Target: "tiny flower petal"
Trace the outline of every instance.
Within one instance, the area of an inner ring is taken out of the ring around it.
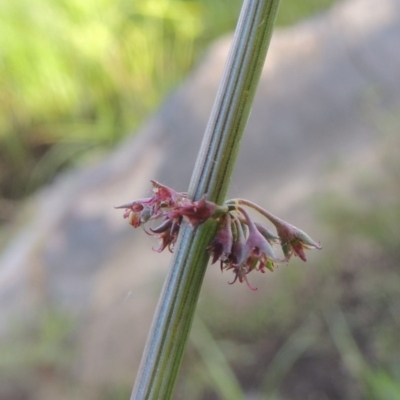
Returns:
[[[257,257],[265,259],[269,259],[273,261],[282,261],[275,254],[273,249],[271,245],[268,241],[260,231],[250,217],[246,210],[242,208],[239,208],[240,212],[242,213],[246,220],[249,230],[249,236],[246,244],[249,252],[253,257]]]
[[[223,262],[227,261],[230,255],[232,250],[233,240],[232,228],[231,227],[232,221],[230,215],[226,214],[222,219],[217,229],[217,233],[216,235],[208,247],[208,251],[212,256],[212,265],[219,259]]]
[[[187,200],[185,204],[175,207],[171,213],[169,214],[170,218],[174,218],[178,216],[182,216],[186,218],[192,226],[196,226],[204,222],[213,216],[217,209],[217,205],[215,203],[208,201],[204,198],[200,199],[202,200],[196,201]]]
[[[308,260],[307,259],[303,249],[322,249],[322,247],[303,231],[296,227],[282,220],[278,220],[274,222],[281,241],[281,246],[287,260],[289,260],[292,254],[294,254],[304,261]]]
[[[239,279],[240,284],[241,283],[245,282],[249,288],[253,291],[257,291],[257,287],[252,286],[249,281],[247,277],[247,274],[250,272],[241,267],[236,267],[234,270],[235,276],[232,282],[229,282],[230,286],[231,285],[234,283]]]
[[[153,188],[154,196],[153,198],[155,203],[159,203],[161,205],[170,206],[170,205],[175,203],[181,199],[182,197],[186,197],[183,193],[179,193],[172,189],[153,180],[151,180],[152,185],[153,183]]]
[[[247,257],[247,253],[248,251],[246,245],[246,239],[244,233],[243,228],[239,220],[235,218],[234,222],[235,232],[236,233],[232,247],[231,255],[229,258],[232,265],[240,265],[246,261]]]
[[[254,223],[257,229],[262,235],[270,244],[279,242],[279,237],[271,232],[268,228],[256,222]]]
[[[129,202],[118,206],[114,206],[115,209],[123,209],[121,208],[130,209],[135,212],[143,210],[144,204],[150,204],[152,199],[153,198],[143,198],[145,199],[140,199]]]
[[[167,219],[162,223],[162,224],[155,228],[150,228],[150,230],[152,233],[156,233],[156,234],[165,232],[166,231],[170,229],[173,223],[173,220]]]
[[[158,238],[161,243],[160,247],[155,251],[162,252],[168,246],[169,251],[173,253],[173,248],[176,242],[179,231],[180,225],[179,221],[167,220],[158,227],[154,229],[150,229],[154,236]]]

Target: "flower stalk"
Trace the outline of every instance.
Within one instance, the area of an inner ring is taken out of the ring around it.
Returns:
[[[161,188],[161,197],[166,194],[166,199],[158,201],[146,199],[139,204],[133,202],[122,207],[127,209],[125,215],[133,225],[143,225],[157,215],[163,220],[163,225],[153,229],[150,234],[159,235],[161,250],[166,247],[175,250],[169,273],[163,288],[131,396],[131,400],[170,400],[193,318],[199,294],[209,257],[208,247],[215,236],[221,218],[230,213],[228,206],[220,208],[225,198],[245,125],[246,124],[271,37],[279,0],[245,0],[242,9],[229,56],[191,180],[188,193],[175,197],[176,191],[166,192]],[[201,218],[197,218],[199,209],[201,213]],[[213,203],[216,207],[213,211]]]

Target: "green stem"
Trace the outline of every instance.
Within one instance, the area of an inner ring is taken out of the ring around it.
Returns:
[[[216,98],[192,177],[188,194],[190,198],[199,199],[206,194],[208,199],[221,205],[225,199],[243,132],[261,73],[272,32],[279,0],[245,0],[243,6],[222,81]],[[214,221],[209,221],[195,230],[186,224],[182,225],[168,277],[167,276],[148,338],[132,394],[130,400],[167,400],[171,398],[173,390],[192,322],[199,294],[209,258],[206,248],[212,238],[216,228]]]

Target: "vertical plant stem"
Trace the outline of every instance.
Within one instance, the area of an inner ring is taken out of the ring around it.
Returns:
[[[279,0],[245,0],[242,9],[229,56],[192,177],[188,193],[191,198],[198,199],[207,194],[207,199],[220,204],[225,198],[243,133],[248,117],[271,37]],[[211,221],[194,230],[186,224],[182,225],[171,265],[170,271],[163,288],[130,400],[167,400],[171,397],[192,322],[200,290],[209,258],[206,249],[215,231],[215,224]]]

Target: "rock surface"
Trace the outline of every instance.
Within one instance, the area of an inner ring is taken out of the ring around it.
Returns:
[[[155,179],[182,191],[187,187],[232,39],[227,37],[216,42],[199,65],[153,117],[133,136],[124,141],[117,149],[99,164],[65,174],[34,198],[28,206],[27,223],[3,251],[0,258],[0,334],[5,335],[11,320],[17,315],[22,319],[32,317],[32,312],[49,305],[77,316],[80,326],[76,338],[80,349],[76,368],[84,380],[95,383],[110,380],[131,381],[139,364],[141,352],[161,286],[167,270],[169,254],[160,255],[150,250],[156,244],[140,230],[134,231],[113,206],[145,195],[150,188],[149,179]],[[373,0],[349,0],[339,3],[327,12],[291,28],[275,31],[250,119],[247,127],[231,187],[231,194],[249,198],[267,207],[279,215],[306,229],[311,226],[309,201],[316,192],[329,186],[326,176],[333,165],[349,161],[353,170],[371,167],[375,144],[385,134],[381,121],[386,115],[400,109],[400,2],[395,0]],[[224,293],[236,305],[238,292],[243,302],[250,294],[245,287],[225,285],[231,276],[209,268],[203,293]],[[351,179],[351,174],[343,178],[342,187]],[[310,233],[317,237],[314,228]]]

